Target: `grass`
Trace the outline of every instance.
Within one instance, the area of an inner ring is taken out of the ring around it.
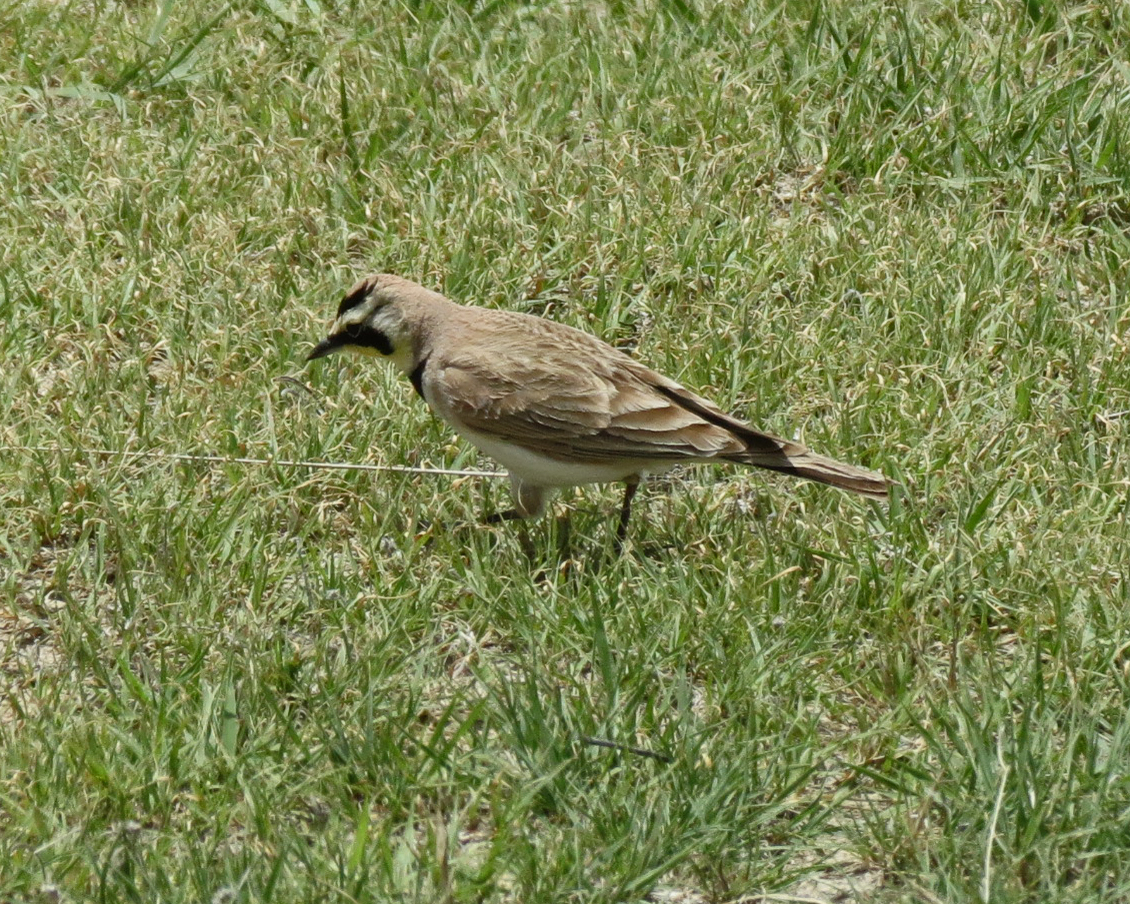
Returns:
[[[0,900],[324,901],[869,901],[1118,902],[1130,896],[1130,626],[1127,510],[1130,158],[1127,12],[1120,3],[528,3],[94,3],[10,2],[0,13],[0,351],[0,664]],[[368,361],[302,365],[344,290],[361,272],[395,270],[463,301],[535,312],[594,331],[767,429],[897,477],[907,488],[887,507],[741,470],[686,469],[641,492],[628,555],[611,555],[617,490],[588,487],[529,529],[530,561],[517,528],[452,529],[506,503],[505,482],[428,474],[190,461],[170,454],[474,469],[484,464],[424,410],[405,382]]]

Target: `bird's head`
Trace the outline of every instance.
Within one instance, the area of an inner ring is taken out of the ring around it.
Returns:
[[[345,295],[339,304],[336,317],[326,337],[306,356],[309,361],[341,351],[384,357],[391,360],[406,372],[410,371],[416,356],[417,334],[414,313],[419,300],[416,296],[433,294],[414,283],[390,274],[377,274],[362,279]]]

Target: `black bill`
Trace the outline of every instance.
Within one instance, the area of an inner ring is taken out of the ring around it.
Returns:
[[[326,356],[338,350],[345,344],[343,335],[334,336],[330,336],[321,341],[308,355],[306,359],[307,362]]]

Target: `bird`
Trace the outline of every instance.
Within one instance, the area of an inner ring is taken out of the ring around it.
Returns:
[[[590,333],[533,314],[460,304],[405,278],[384,272],[362,278],[343,296],[327,335],[307,356],[308,362],[342,351],[385,358],[401,371],[431,410],[467,441],[505,467],[509,473],[514,507],[487,517],[489,524],[542,515],[553,492],[561,488],[597,483],[623,482],[625,486],[616,535],[617,548],[626,540],[633,499],[642,479],[683,463],[720,462],[743,464],[812,480],[878,499],[886,499],[892,482],[882,474],[816,454],[803,445],[758,430]]]

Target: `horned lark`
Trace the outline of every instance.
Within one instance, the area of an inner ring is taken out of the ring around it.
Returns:
[[[515,507],[487,520],[535,517],[544,511],[549,493],[557,488],[622,480],[626,485],[616,538],[625,538],[633,498],[642,477],[664,471],[681,462],[724,461],[750,465],[818,481],[869,496],[886,498],[890,482],[883,475],[812,453],[804,445],[767,435],[724,413],[718,407],[593,336],[574,328],[527,314],[464,306],[399,276],[383,274],[363,278],[342,298],[328,336],[307,356],[309,361],[343,350],[388,358],[401,370],[431,409],[461,436],[509,469]]]

